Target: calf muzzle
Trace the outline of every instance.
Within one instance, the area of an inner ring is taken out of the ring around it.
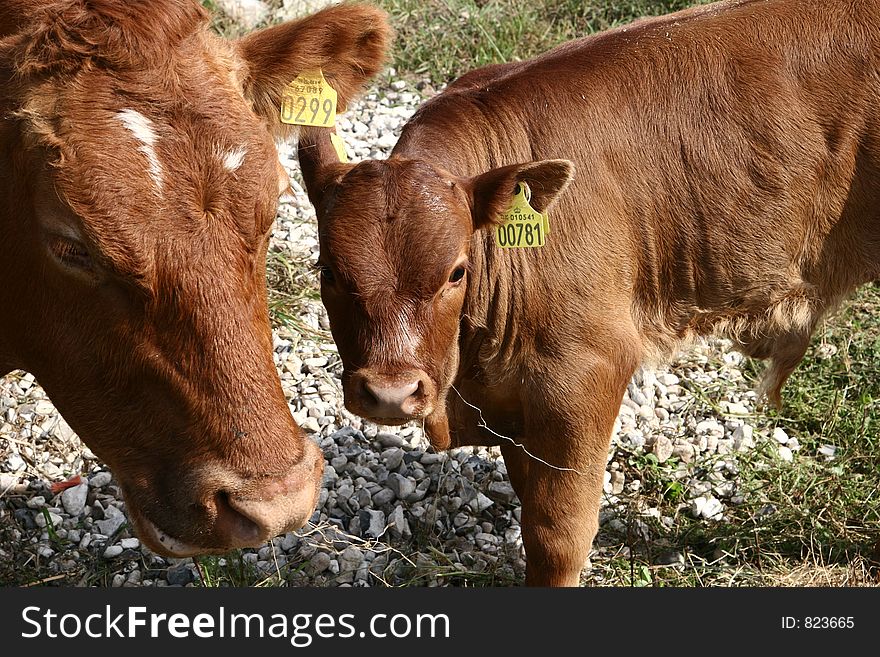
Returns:
[[[399,424],[423,417],[431,412],[434,387],[426,372],[415,369],[407,370],[391,374],[362,369],[352,375],[346,390],[346,401],[351,411],[375,421],[386,424]]]

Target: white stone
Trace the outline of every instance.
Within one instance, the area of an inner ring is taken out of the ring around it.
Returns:
[[[654,408],[648,404],[644,404],[638,409],[637,415],[643,419],[647,420],[651,420],[655,418]]]
[[[19,484],[20,477],[16,475],[5,473],[0,473],[0,498],[5,493]]]
[[[303,430],[309,433],[316,433],[320,432],[320,425],[315,417],[308,416],[301,421],[300,425]]]
[[[83,511],[86,505],[89,487],[86,482],[81,484],[64,490],[61,495],[61,503],[67,513],[74,518],[78,517]]]
[[[724,433],[724,428],[722,424],[716,420],[712,419],[707,419],[697,423],[694,431],[698,434],[705,434],[710,436],[721,437]]]
[[[112,477],[110,473],[105,471],[101,471],[93,475],[89,480],[89,486],[96,488],[101,488],[106,485],[110,483]]]
[[[701,517],[707,519],[711,519],[715,518],[721,514],[724,508],[722,503],[718,499],[711,495],[700,496],[691,501],[691,512],[694,517]]]
[[[361,531],[364,536],[375,538],[379,538],[386,532],[386,519],[385,515],[381,510],[365,509],[360,512]]]
[[[46,506],[46,501],[45,497],[41,496],[35,496],[27,500],[26,505],[28,508],[35,509],[39,509]]]
[[[649,405],[649,400],[645,396],[640,389],[635,386],[631,384],[629,387],[629,396],[632,401],[639,407],[645,406]]]
[[[50,415],[55,413],[55,408],[53,404],[47,400],[39,400],[35,405],[35,412],[41,415]]]
[[[744,405],[740,403],[730,402],[722,402],[722,407],[726,414],[742,416],[750,414],[748,410]]]
[[[789,442],[789,437],[787,433],[780,427],[776,427],[773,431],[773,438],[779,443],[784,445]]]
[[[111,545],[105,549],[103,554],[104,558],[109,559],[114,558],[122,553],[124,548],[120,545]]]
[[[100,532],[107,536],[112,536],[126,521],[126,517],[119,509],[111,505],[104,510],[104,519],[96,522],[95,524]]]
[[[52,527],[59,527],[63,521],[63,519],[58,513],[48,512],[49,522],[51,522]],[[47,528],[46,512],[40,512],[35,515],[34,520],[37,525],[42,528]]]
[[[481,492],[479,492],[475,500],[471,502],[471,506],[474,511],[478,513],[488,508],[495,503]]]
[[[755,443],[753,437],[754,428],[746,423],[735,428],[732,435],[735,451],[744,452],[755,447]]]
[[[669,459],[672,455],[674,447],[672,441],[668,438],[664,436],[658,436],[655,441],[652,447],[652,453],[657,457],[658,461],[662,463]]]

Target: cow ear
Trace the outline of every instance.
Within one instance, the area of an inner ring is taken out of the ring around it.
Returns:
[[[546,212],[572,179],[574,172],[574,164],[567,160],[545,160],[528,163],[513,165],[497,168],[468,180],[466,185],[470,191],[472,215],[475,229],[485,229],[499,222],[501,213],[507,210],[515,194],[518,182],[526,182],[531,192],[530,205],[539,212]]]
[[[330,85],[338,93],[337,110],[340,114],[384,66],[392,36],[387,14],[380,9],[366,5],[348,3],[330,7],[303,18],[253,32],[234,43],[247,68],[242,87],[258,114],[265,118],[276,137],[287,137],[293,128],[280,121],[282,91],[302,72],[320,69]]]

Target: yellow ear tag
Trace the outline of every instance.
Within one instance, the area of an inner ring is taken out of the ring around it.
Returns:
[[[526,183],[520,181],[517,185],[513,200],[509,208],[501,216],[503,223],[497,226],[495,236],[497,245],[502,248],[520,248],[543,247],[546,241],[546,237],[549,232],[549,225],[547,216],[534,209],[530,204],[530,191]]]
[[[318,70],[304,72],[286,86],[282,93],[281,114],[281,122],[288,124],[321,127],[332,127],[335,122],[337,99],[337,93],[324,78],[322,71]]]
[[[344,163],[348,162],[348,158],[346,153],[344,141],[342,139],[337,133],[334,132],[330,134],[330,139],[335,149],[340,162]]]

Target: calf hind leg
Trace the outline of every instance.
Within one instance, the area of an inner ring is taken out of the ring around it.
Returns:
[[[776,409],[782,409],[781,390],[789,377],[801,361],[810,343],[810,335],[799,333],[786,333],[786,334],[764,342],[758,350],[755,345],[743,351],[752,357],[769,358],[770,363],[763,374],[758,389],[759,399],[765,396]]]

